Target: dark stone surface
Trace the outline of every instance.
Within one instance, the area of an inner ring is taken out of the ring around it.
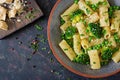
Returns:
[[[119,80],[120,76],[120,73],[110,77],[102,79],[90,79],[79,76],[74,74],[67,70],[58,62],[50,51],[49,46],[47,40],[47,23],[49,14],[53,6],[57,0],[36,0],[43,11],[44,12],[44,16],[38,20],[22,29],[9,36],[2,40],[0,40],[0,80]],[[36,34],[40,34],[44,36],[45,40],[45,43],[43,42],[44,40],[41,38],[39,38],[40,42],[39,43],[39,51],[31,57],[29,61],[29,58],[34,50],[30,48],[29,49],[30,43],[34,38],[35,38]],[[38,31],[34,26],[36,24],[38,24],[44,28],[42,31]]]

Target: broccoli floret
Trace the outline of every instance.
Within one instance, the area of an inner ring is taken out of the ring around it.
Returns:
[[[82,12],[79,8],[79,10],[75,10],[77,11],[71,13],[70,16],[70,18],[71,22],[75,24],[76,23],[80,21],[81,19],[81,15],[83,15],[83,10]]]
[[[107,47],[106,47],[104,48],[103,49],[101,53],[101,57],[102,61],[101,62],[101,66],[105,66],[105,65],[109,64],[110,60],[112,59],[112,55],[117,51],[120,49],[118,48],[117,47],[112,49]]]
[[[76,33],[77,29],[74,27],[73,26],[69,26],[65,31],[66,32],[61,34],[61,38],[67,41],[68,44],[72,47],[73,47],[73,39],[72,39],[74,34]]]
[[[101,51],[101,56],[102,60],[111,60],[113,53],[112,49],[110,48],[106,47],[102,49],[104,50]]]
[[[113,54],[120,49],[118,47],[111,49],[113,48],[108,47],[104,47],[101,52],[101,56],[102,60],[110,60],[111,59]]]
[[[76,33],[77,29],[75,27],[71,26],[69,26],[65,31],[65,37],[66,39],[70,39],[74,37],[72,36]]]
[[[102,29],[99,24],[93,23],[89,23],[88,25],[88,29],[90,33],[91,34],[93,34],[90,36],[94,36],[96,38],[101,38],[103,34],[102,31]]]
[[[71,47],[73,47],[73,39],[66,39],[65,34],[61,34],[61,38],[67,42],[70,46]]]
[[[89,64],[90,62],[90,60],[88,54],[83,53],[79,55],[74,59],[74,63],[75,62],[82,64]]]

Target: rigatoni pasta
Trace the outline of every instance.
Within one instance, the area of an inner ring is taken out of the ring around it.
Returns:
[[[83,22],[80,22],[76,24],[76,26],[77,28],[81,39],[87,38],[88,36],[86,32],[86,28]]]
[[[101,65],[100,64],[100,60],[99,55],[97,50],[92,50],[88,51],[88,54],[90,58],[90,64],[92,69],[100,69]]]
[[[60,28],[63,33],[65,33],[65,31],[70,25],[71,27],[71,23],[72,22],[69,21],[65,22],[62,26],[61,24]]]
[[[111,41],[111,46],[116,47],[117,45],[115,41],[113,36],[112,36],[108,39],[109,41],[110,43]]]
[[[111,31],[114,32],[118,32],[119,31],[120,23],[120,18],[119,13],[120,15],[120,10],[118,10],[114,12],[114,17],[112,18],[111,25]]]
[[[84,49],[90,48],[89,47],[89,43],[87,39],[82,39],[81,41],[81,45],[83,48]]]
[[[86,18],[86,22],[89,23],[94,23],[98,21],[99,20],[99,16],[97,12],[96,12],[94,13],[90,16],[91,17]]]
[[[61,48],[69,58],[72,62],[76,56],[76,55],[72,49],[67,43],[65,40],[62,40],[59,45]]]
[[[73,47],[76,54],[79,55],[81,51],[81,43],[80,45],[81,41],[80,37],[78,33],[76,33],[73,37]]]
[[[90,16],[93,12],[93,11],[89,6],[85,4],[84,0],[80,0],[78,4],[79,4],[79,8],[84,11],[84,13],[88,16]]]
[[[104,28],[105,32],[104,37],[105,39],[109,39],[111,36],[110,28],[111,27],[107,26],[105,27]]]
[[[71,61],[82,64],[89,65],[91,66],[91,69],[100,69],[101,67],[106,65],[112,60],[116,63],[118,63],[120,60],[120,9],[119,11],[120,7],[116,6],[110,6],[110,5],[107,0],[78,0],[78,2],[76,2],[61,15],[61,17],[64,21],[64,24],[60,26],[62,33],[61,38],[62,36],[62,40],[59,44],[59,45],[62,50],[67,56]]]
[[[112,60],[116,63],[118,63],[120,60],[120,48],[119,51],[117,51],[114,55],[113,53]]]
[[[78,8],[79,10],[79,6],[76,4],[74,4],[66,10],[61,16],[65,21],[68,21],[70,18],[70,16],[69,16],[71,12],[73,12],[77,10]]]
[[[108,9],[106,6],[102,6],[99,8],[100,20],[100,26],[103,27],[110,26],[109,20]]]

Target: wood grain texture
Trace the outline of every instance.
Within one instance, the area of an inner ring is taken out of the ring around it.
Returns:
[[[21,22],[17,22],[17,21],[14,22],[10,20],[6,20],[7,23],[9,28],[8,31],[5,31],[0,29],[0,39],[1,39],[9,35],[22,28],[31,23],[43,15],[42,11],[41,10],[35,0],[29,0],[27,1],[31,3],[27,5],[29,6],[29,7],[38,11],[33,14],[34,18],[28,19],[24,17],[29,13],[27,12],[23,13],[22,15],[18,16],[21,20]]]

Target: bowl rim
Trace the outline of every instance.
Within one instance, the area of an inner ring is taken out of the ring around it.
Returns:
[[[60,60],[60,58],[56,53],[52,46],[51,40],[50,37],[51,36],[50,33],[50,27],[53,14],[58,5],[62,0],[57,0],[57,1],[51,11],[49,17],[48,21],[47,32],[48,41],[51,51],[52,49],[53,54],[60,64],[61,64],[67,69],[75,74],[77,74],[77,75],[89,78],[102,78],[111,76],[118,73],[119,71],[120,73],[120,69],[117,70],[108,74],[104,74],[99,76],[95,76],[87,74],[82,73],[74,69],[63,62],[61,58]]]

